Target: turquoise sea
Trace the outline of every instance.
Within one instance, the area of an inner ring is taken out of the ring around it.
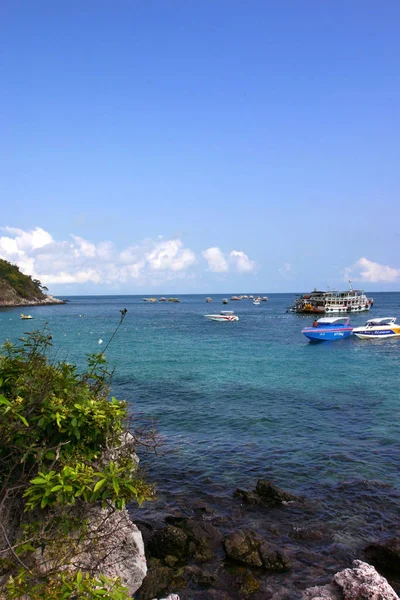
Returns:
[[[294,590],[329,580],[329,575],[362,555],[362,550],[368,542],[399,534],[400,464],[400,340],[359,340],[354,338],[321,344],[310,344],[300,331],[313,318],[286,313],[294,294],[272,294],[267,302],[255,307],[249,299],[222,306],[222,295],[213,295],[213,304],[205,304],[206,295],[180,295],[181,303],[146,303],[138,296],[69,297],[66,305],[28,308],[33,321],[20,321],[18,308],[0,310],[1,339],[17,340],[25,331],[48,325],[53,335],[55,357],[84,365],[85,354],[103,349],[118,323],[123,307],[128,310],[124,323],[106,353],[115,371],[112,387],[114,396],[127,400],[139,426],[154,421],[166,444],[160,457],[143,454],[142,462],[158,486],[158,502],[134,511],[136,518],[160,523],[167,513],[186,509],[193,498],[208,502],[219,516],[226,519],[226,530],[234,524],[254,527],[288,549],[294,564],[291,574],[270,577],[268,583],[272,591],[282,585]],[[269,479],[282,488],[308,498],[307,508],[264,512],[242,508],[231,496],[237,487],[253,489],[258,478]],[[375,293],[372,312],[351,317],[353,327],[374,316],[400,316],[400,293]],[[232,323],[209,322],[203,314],[234,309],[241,321]],[[322,539],[300,542],[294,532],[305,528],[316,528],[322,531]]]

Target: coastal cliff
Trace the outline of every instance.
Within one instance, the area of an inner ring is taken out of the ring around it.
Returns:
[[[39,305],[64,304],[65,301],[55,298],[51,295],[46,294],[47,290],[46,286],[43,286],[40,281],[22,273],[17,266],[10,263],[0,258],[0,306],[26,306]]]

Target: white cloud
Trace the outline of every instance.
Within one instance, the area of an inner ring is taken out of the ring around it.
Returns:
[[[208,270],[214,272],[220,273],[227,272],[229,268],[228,263],[223,253],[219,247],[211,247],[206,250],[202,252],[202,256],[207,260],[208,264]]]
[[[291,264],[289,263],[284,263],[283,266],[278,269],[278,271],[281,275],[287,279],[288,278],[287,276],[291,269]]]
[[[185,248],[181,239],[163,240],[165,239],[145,240],[134,246],[129,247],[119,252],[109,240],[95,244],[79,236],[71,235],[71,240],[57,241],[46,231],[39,227],[28,231],[6,226],[3,230],[7,235],[0,236],[0,257],[18,265],[23,272],[41,280],[45,284],[69,284],[127,282],[140,279],[144,282],[150,279],[154,282],[154,277],[169,280],[179,276],[184,276],[186,271],[197,260],[191,249]]]
[[[146,259],[152,270],[161,271],[181,271],[186,269],[195,262],[196,258],[193,252],[189,249],[182,249],[183,244],[181,240],[176,239],[174,240],[163,240],[155,244],[155,247],[150,252],[146,254]]]
[[[238,271],[243,272],[250,272],[254,270],[257,264],[247,256],[244,252],[234,250],[230,252],[231,261],[233,261]]]
[[[400,269],[377,263],[364,257],[357,260],[352,267],[345,268],[345,275],[346,279],[352,279],[356,281],[361,281],[373,283],[379,283],[381,282],[388,283],[400,281]]]

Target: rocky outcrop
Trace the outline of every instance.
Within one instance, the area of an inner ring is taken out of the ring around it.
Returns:
[[[204,562],[215,557],[215,549],[221,540],[221,536],[217,529],[209,523],[199,520],[181,517],[167,517],[167,527],[155,532],[148,542],[148,548],[150,555],[160,559],[168,566],[186,562],[191,558],[198,562]]]
[[[238,488],[233,496],[240,498],[245,504],[254,505],[262,505],[274,507],[281,506],[293,502],[303,502],[302,498],[283,490],[266,480],[258,480],[255,491],[250,491],[242,490]]]
[[[120,577],[124,586],[128,588],[130,595],[139,589],[147,573],[147,567],[142,536],[138,528],[130,519],[126,510],[112,512],[96,507],[91,510],[88,515],[89,530],[88,534],[77,550],[76,558],[71,561],[74,568],[97,575],[101,573],[109,578]],[[96,539],[96,533],[100,528],[101,534],[100,539]]]
[[[375,566],[381,569],[385,572],[389,572],[399,576],[400,574],[400,538],[396,537],[385,541],[373,543],[366,547],[365,554],[368,560]]]
[[[252,530],[245,529],[237,531],[226,536],[223,540],[223,545],[227,558],[248,566],[255,568],[261,568],[270,571],[280,572],[285,571],[291,568],[291,563],[286,553],[269,544],[260,536]]]
[[[318,586],[306,589],[302,595],[302,600],[399,600],[398,596],[385,578],[378,573],[373,566],[359,560],[355,560],[352,567],[337,573],[333,579],[333,583],[325,586]]]
[[[5,299],[0,299],[0,307],[23,307],[27,306],[48,305],[52,305],[65,304],[67,301],[59,299],[51,295],[48,295],[41,299],[39,298],[25,299],[16,295],[11,298]]]

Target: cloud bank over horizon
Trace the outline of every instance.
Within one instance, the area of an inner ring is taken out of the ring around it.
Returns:
[[[70,239],[58,241],[47,231],[39,226],[27,231],[18,228],[6,226],[2,228],[4,235],[0,236],[0,257],[18,265],[23,272],[37,278],[45,285],[64,284],[104,284],[123,283],[154,284],[194,276],[193,267],[201,267],[206,265],[199,258],[203,257],[208,265],[208,270],[214,273],[226,273],[231,270],[241,273],[250,273],[255,269],[255,263],[242,251],[232,250],[226,259],[222,250],[218,247],[205,249],[199,257],[178,238],[165,239],[160,236],[157,240],[145,239],[119,250],[111,240],[95,243],[74,234],[70,234]]]

